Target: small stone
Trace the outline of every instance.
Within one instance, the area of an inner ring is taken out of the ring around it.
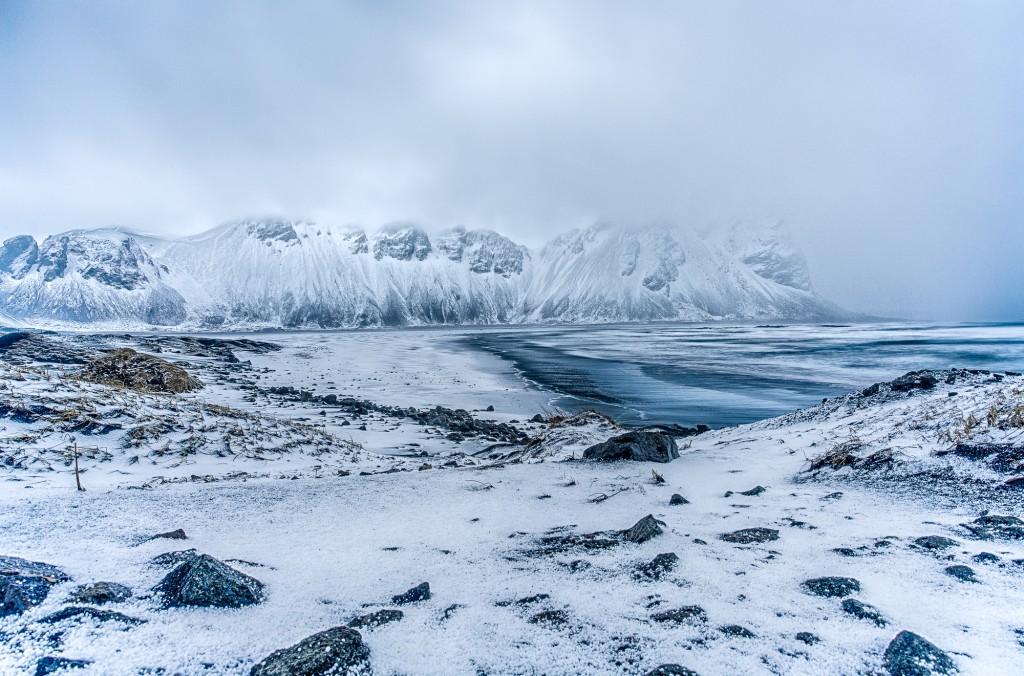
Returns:
[[[658,580],[666,573],[671,571],[677,566],[679,559],[678,555],[674,553],[663,553],[658,555],[651,561],[640,566],[634,575],[638,579],[646,579]]]
[[[35,676],[48,676],[62,670],[83,669],[92,663],[91,661],[52,656],[47,656],[40,659],[36,664]]]
[[[348,623],[349,627],[354,629],[369,628],[375,628],[393,622],[402,620],[404,616],[403,612],[399,610],[390,610],[386,609],[356,617]]]
[[[858,554],[854,549],[850,548],[843,547],[841,548],[836,548],[831,551],[845,557],[856,557]]]
[[[636,543],[643,543],[663,533],[661,526],[667,526],[664,522],[658,520],[652,515],[647,515],[623,533],[626,540]]]
[[[741,544],[763,543],[779,539],[779,531],[774,529],[764,528],[748,528],[720,535],[719,538],[724,541],[732,543]]]
[[[179,528],[175,530],[163,533],[157,534],[148,539],[150,540],[159,539],[165,539],[184,540],[188,538],[184,530]]]
[[[973,569],[965,565],[953,565],[944,569],[945,573],[963,582],[978,583],[979,581],[976,577]]]
[[[643,676],[700,676],[697,672],[677,664],[671,663],[659,665]]]
[[[755,638],[756,636],[752,631],[740,625],[727,625],[725,626],[719,627],[719,631],[728,636],[744,638]]]
[[[843,492],[833,492],[822,497],[822,500],[835,500],[843,498],[844,494]]]
[[[569,620],[568,614],[562,610],[548,610],[536,614],[530,617],[528,621],[533,624],[556,626],[561,626],[567,624]]]
[[[918,635],[908,631],[901,631],[889,644],[883,656],[883,665],[891,676],[934,676],[938,675],[949,676],[958,672],[956,665],[946,653],[930,642]]]
[[[83,618],[88,618],[99,622],[114,621],[129,625],[135,625],[144,624],[146,620],[130,617],[118,612],[88,607],[69,606],[42,618],[38,622],[45,624],[53,624],[68,620],[77,620]]]
[[[944,536],[931,536],[919,537],[913,541],[918,546],[929,550],[940,551],[960,544],[956,541]]]
[[[108,603],[118,603],[123,602],[132,597],[133,593],[129,587],[114,582],[99,582],[80,586],[73,591],[68,600],[74,603],[81,603],[97,605],[102,605]]]
[[[652,620],[658,622],[689,623],[694,622],[707,622],[707,615],[705,610],[699,606],[694,605],[692,606],[686,606],[671,610],[659,612],[651,616]]]
[[[543,423],[546,421],[545,420],[541,414],[535,414],[530,420],[531,423]]]
[[[316,676],[322,674],[370,674],[370,650],[363,642],[359,631],[345,627],[336,627],[313,635],[288,648],[276,651],[251,668],[250,676]]]
[[[861,587],[859,581],[853,578],[843,577],[823,577],[808,580],[802,583],[805,592],[813,595],[825,597],[843,597],[860,591]]]
[[[843,611],[859,619],[870,621],[879,626],[886,626],[888,622],[879,610],[873,606],[861,602],[852,598],[848,598],[843,601],[841,605]]]
[[[762,486],[758,485],[758,486],[746,491],[741,492],[740,494],[746,496],[757,496],[765,492],[767,490]]]
[[[404,605],[431,599],[431,595],[429,583],[425,582],[410,589],[404,593],[392,597],[392,603],[399,605]]]
[[[822,640],[816,634],[809,632],[799,632],[795,635],[795,639],[804,643],[808,645],[814,645],[820,642]]]
[[[494,406],[489,404],[485,410],[487,412],[494,412],[495,410]]]
[[[680,505],[691,504],[686,498],[679,494],[673,494],[670,499],[669,504],[674,506],[676,505]]]
[[[982,552],[971,558],[978,563],[996,563],[1000,561],[1000,557],[994,554],[987,552]]]

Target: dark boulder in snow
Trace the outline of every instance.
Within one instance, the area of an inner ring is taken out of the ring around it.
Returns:
[[[977,537],[983,539],[1024,539],[1024,521],[1016,517],[996,515],[988,515],[977,518],[972,523],[962,525]]]
[[[651,616],[651,619],[656,622],[688,623],[693,622],[700,622],[702,623],[707,621],[707,615],[704,609],[699,606],[694,605],[692,606],[686,606],[671,610],[658,612]]]
[[[820,643],[821,639],[816,634],[809,632],[803,631],[805,632],[799,632],[795,635],[795,639],[808,645],[813,645]]]
[[[956,674],[958,670],[954,662],[946,653],[930,642],[918,635],[908,631],[901,631],[889,644],[884,654],[883,665],[890,676],[931,676]]]
[[[843,597],[860,591],[861,587],[859,581],[853,578],[843,577],[822,577],[808,580],[802,583],[802,586],[807,593],[818,596],[827,597]]]
[[[764,528],[748,528],[720,535],[720,539],[724,541],[736,544],[745,544],[762,543],[779,540],[779,531],[774,529]]]
[[[188,539],[184,530],[180,528],[172,531],[157,534],[149,538],[150,540],[159,539],[166,539],[183,540]]]
[[[414,603],[430,599],[431,595],[429,583],[425,582],[410,589],[402,594],[392,597],[392,603],[399,605]]]
[[[370,650],[363,642],[359,632],[347,627],[336,627],[313,635],[288,648],[276,651],[250,669],[250,676],[319,676],[327,674],[370,674]]]
[[[195,606],[236,607],[257,604],[264,599],[263,585],[260,581],[236,570],[209,555],[202,554],[193,557],[172,570],[153,590],[164,596],[165,607]]]
[[[78,620],[86,618],[101,622],[114,621],[129,625],[136,625],[143,624],[147,620],[131,617],[117,612],[89,607],[69,606],[42,618],[38,622],[46,624],[53,624],[69,620]]]
[[[402,620],[404,616],[403,612],[399,610],[393,610],[385,609],[357,617],[349,622],[348,626],[353,629],[370,628],[378,627],[393,622]]]
[[[107,353],[87,363],[79,375],[83,380],[145,392],[172,393],[190,392],[202,388],[202,383],[179,366],[154,356],[139,353],[129,348],[122,348]]]
[[[689,502],[686,498],[679,494],[673,494],[670,499],[669,504],[673,506],[689,504]]]
[[[47,656],[38,660],[36,667],[35,676],[47,676],[64,670],[83,669],[93,662],[85,660],[72,659],[54,656]]]
[[[956,546],[960,543],[952,539],[945,537],[935,535],[916,538],[914,542],[917,546],[930,550],[942,550]]]
[[[945,573],[963,582],[968,582],[975,583],[979,582],[975,575],[975,571],[967,565],[953,565],[944,569]]]
[[[886,626],[889,622],[878,609],[873,606],[852,598],[848,598],[843,601],[841,605],[843,611],[848,614],[859,619],[870,621],[879,626]]]
[[[677,445],[673,437],[669,435],[652,432],[632,432],[615,437],[586,449],[582,455],[585,460],[607,461],[626,460],[667,463],[679,457]]]
[[[196,549],[189,549],[187,550],[178,550],[164,553],[157,556],[150,560],[153,565],[162,566],[176,566],[194,558],[199,555]]]
[[[99,582],[80,586],[73,591],[68,600],[74,603],[82,603],[96,605],[102,605],[108,603],[120,603],[132,597],[133,593],[129,587],[114,582]]]
[[[679,558],[677,554],[673,553],[663,553],[658,555],[651,561],[640,566],[635,573],[636,579],[647,579],[658,580],[666,573],[672,571],[678,564]]]
[[[647,515],[623,533],[624,538],[629,541],[636,543],[643,543],[663,533],[661,526],[667,526],[664,522],[658,520],[652,515]]]
[[[677,664],[671,663],[659,665],[643,676],[699,676],[697,672]]]
[[[756,638],[756,635],[748,629],[740,625],[727,625],[719,627],[719,631],[728,636],[742,638]]]
[[[53,585],[70,580],[69,576],[58,568],[44,563],[30,561],[16,557],[0,556],[0,617],[11,615],[20,615],[28,609],[41,603],[48,595]]]

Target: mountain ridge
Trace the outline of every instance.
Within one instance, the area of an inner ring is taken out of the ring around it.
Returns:
[[[732,226],[701,235],[686,229],[649,226],[634,228],[596,225],[559,234],[543,246],[532,250],[494,231],[459,227],[432,236],[414,223],[393,223],[374,231],[282,219],[242,219],[189,237],[169,238],[117,228],[69,231],[37,240],[23,234],[0,244],[0,315],[28,325],[75,327],[171,328],[181,330],[225,330],[267,328],[345,328],[387,326],[733,320],[832,320],[852,315],[813,292],[804,257],[777,222]]]

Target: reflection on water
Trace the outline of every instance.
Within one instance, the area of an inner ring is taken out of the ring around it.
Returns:
[[[527,379],[559,395],[554,404],[565,409],[598,408],[629,424],[670,423],[721,426],[744,423],[770,417],[918,369],[956,367],[1024,371],[1024,325],[973,325],[879,324],[759,326],[735,325],[652,324],[621,326],[572,326],[487,329],[462,334],[463,343],[506,359]]]

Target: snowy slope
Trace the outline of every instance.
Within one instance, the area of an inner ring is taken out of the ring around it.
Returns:
[[[535,254],[494,231],[455,229],[432,238],[414,224],[397,223],[369,233],[360,229],[281,220],[242,220],[189,238],[167,239],[115,230],[73,231],[46,239],[40,246],[27,235],[8,239],[0,248],[0,310],[16,320],[54,325],[178,326],[184,328],[317,327],[321,328],[442,324],[469,324],[780,318],[809,320],[839,317],[843,311],[813,294],[802,255],[777,228],[732,228],[703,237],[691,232],[654,228],[617,228],[596,226],[559,236]]]

